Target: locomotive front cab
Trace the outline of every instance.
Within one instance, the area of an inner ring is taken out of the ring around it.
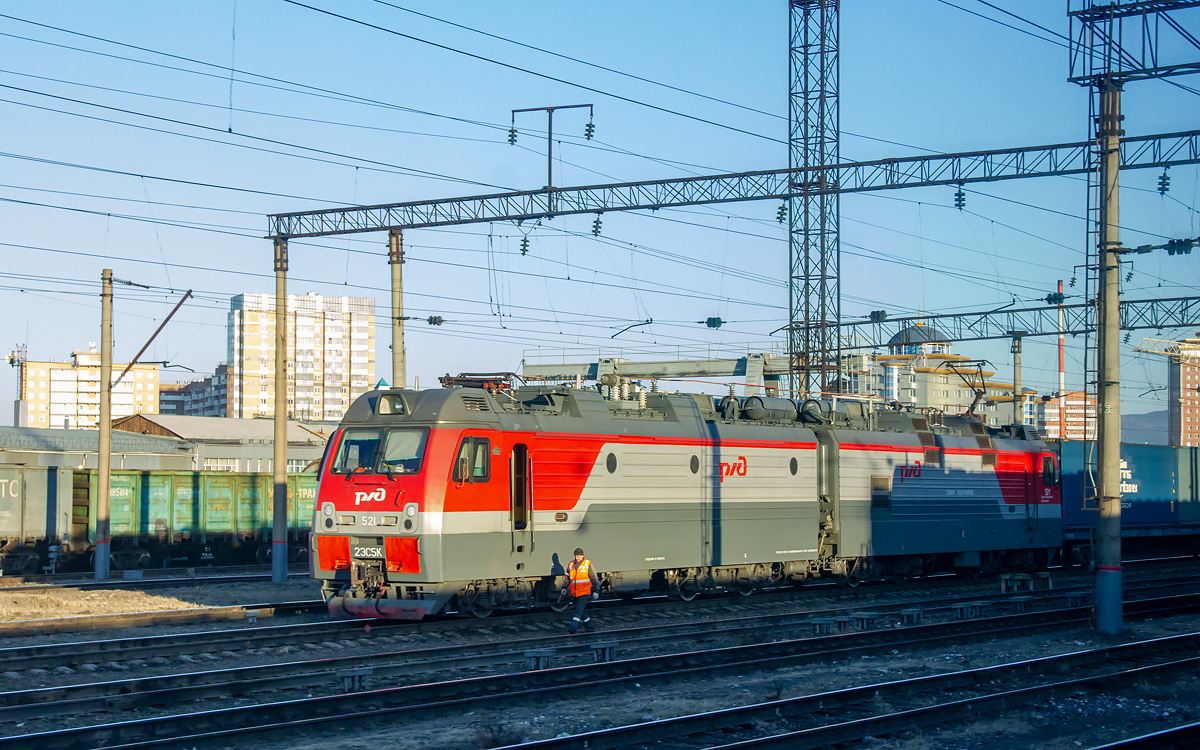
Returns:
[[[404,391],[376,391],[357,400],[330,441],[321,469],[319,498],[314,511],[311,575],[322,582],[322,592],[334,615],[418,619],[434,606],[438,591],[422,585],[437,579],[436,534],[440,509],[428,501],[436,472],[430,471],[431,453],[438,453],[433,421],[413,414],[420,394]]]

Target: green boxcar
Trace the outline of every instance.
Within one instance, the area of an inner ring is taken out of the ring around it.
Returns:
[[[114,471],[111,476],[109,513],[114,567],[132,567],[158,563],[169,557],[201,558],[208,553],[221,562],[265,561],[273,530],[273,475],[255,473],[162,471]],[[292,557],[306,554],[311,520],[316,497],[317,477],[314,473],[288,475],[288,535]],[[94,544],[98,474],[95,470],[76,472],[72,516],[87,523],[87,546]],[[81,546],[78,537],[72,551]]]

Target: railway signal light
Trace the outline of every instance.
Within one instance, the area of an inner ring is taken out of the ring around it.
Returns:
[[[590,140],[593,138],[595,127],[593,122],[589,121],[585,127],[585,139]]]
[[[508,141],[510,145],[515,145],[517,138],[517,132],[514,125],[510,129],[508,133]]]
[[[1164,170],[1163,174],[1158,177],[1158,187],[1157,189],[1160,195],[1165,195],[1169,191],[1170,179],[1168,173]]]
[[[954,206],[961,211],[965,206],[965,194],[962,188],[960,186],[956,191],[954,197]]]
[[[520,254],[523,256],[527,254],[529,246],[529,240],[527,236],[522,237],[520,245]]]
[[[592,227],[592,232],[594,236],[599,236],[601,232],[602,220],[601,222],[600,214],[597,214],[593,222]]]

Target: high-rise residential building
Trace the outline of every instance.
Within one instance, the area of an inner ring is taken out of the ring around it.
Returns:
[[[181,387],[181,409],[178,413],[186,416],[229,417],[227,406],[227,391],[228,369],[227,365],[218,365],[213,375],[202,379],[189,382]]]
[[[98,427],[100,409],[101,355],[93,341],[88,351],[74,351],[70,361],[61,362],[24,360],[20,361],[19,388],[15,425],[21,427],[73,428],[94,429]],[[158,413],[159,399],[159,364],[136,364],[121,377],[127,365],[114,363],[111,376],[116,385],[112,388],[111,413],[114,419],[140,413]]]
[[[183,414],[183,390],[186,384],[178,383],[159,383],[159,414]]]
[[[356,397],[370,390],[374,381],[374,299],[362,297],[329,297],[309,293],[305,295],[289,295],[287,301],[287,398],[289,417],[302,420],[338,421]],[[232,298],[228,319],[227,416],[241,418],[272,417],[274,413],[275,301],[273,294],[242,294]]]
[[[1168,440],[1171,445],[1187,447],[1200,446],[1200,337],[1180,340],[1176,344],[1177,349],[1169,355],[1167,384],[1168,400]]]
[[[1095,440],[1097,432],[1096,412],[1096,397],[1080,391],[1071,391],[1051,397],[1046,397],[1037,404],[1037,424],[1043,436],[1048,439],[1087,440]]]

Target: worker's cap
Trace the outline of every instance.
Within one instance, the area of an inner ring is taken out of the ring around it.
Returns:
[[[584,553],[583,549],[581,548],[576,548],[573,554],[576,555],[583,555]]]

